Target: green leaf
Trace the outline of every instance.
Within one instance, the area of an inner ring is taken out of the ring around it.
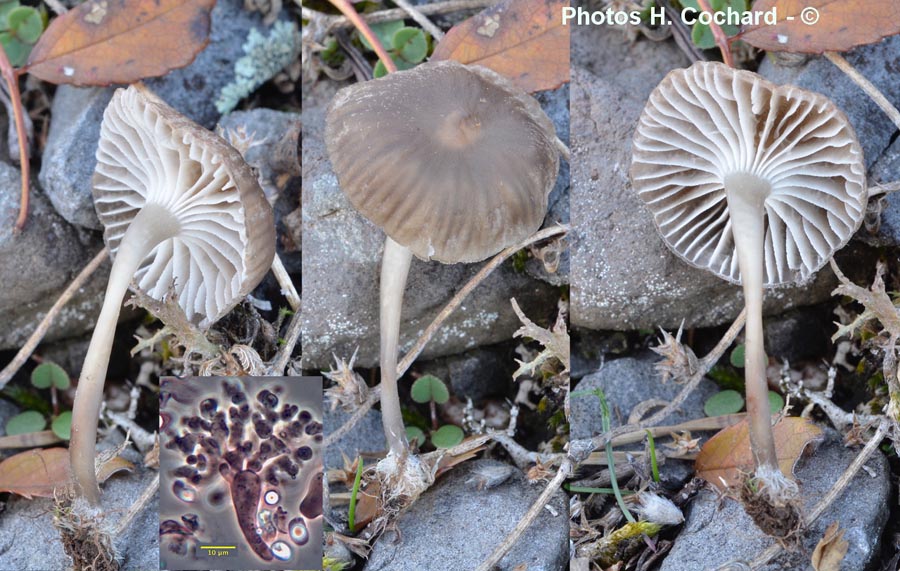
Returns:
[[[65,411],[55,418],[52,422],[51,429],[56,436],[65,440],[69,440],[71,435],[71,425],[72,415],[71,411]]]
[[[743,368],[745,363],[745,344],[738,344],[735,348],[731,353],[730,357],[730,361],[733,366],[739,368]]]
[[[43,415],[35,411],[26,411],[10,418],[6,424],[6,434],[11,436],[14,435],[36,432],[43,430],[46,426],[46,420]]]
[[[38,39],[43,31],[43,22],[40,13],[34,8],[25,6],[16,8],[9,12],[7,22],[8,20],[9,29],[15,33],[16,37],[26,44],[34,44]]]
[[[65,390],[69,388],[71,383],[68,375],[65,370],[53,362],[47,361],[35,368],[31,375],[31,382],[33,386],[40,389],[44,389],[48,388],[52,385],[61,390]]]
[[[773,415],[779,412],[783,409],[785,403],[783,397],[779,394],[773,391],[769,391],[768,396],[770,407],[770,411]]]
[[[385,49],[390,49],[392,45],[392,38],[400,29],[404,28],[404,24],[402,20],[398,20],[380,23],[370,24],[370,27]],[[364,47],[371,51],[375,51],[366,38],[360,35],[361,42]]]
[[[701,49],[711,49],[716,47],[715,38],[709,26],[698,22],[693,25],[691,34],[693,43]]]
[[[427,403],[432,401],[438,404],[446,403],[449,399],[449,393],[447,387],[443,381],[432,375],[425,375],[416,380],[413,384],[411,390],[411,396],[413,400],[419,403]]]
[[[710,417],[737,413],[744,407],[744,398],[739,392],[732,390],[723,390],[709,398],[704,405],[704,411],[706,415]]]
[[[18,0],[14,0],[7,2],[0,2],[0,31],[5,31],[10,28],[8,20],[9,13],[19,7],[20,5]]]
[[[8,31],[4,32],[0,32],[0,43],[6,53],[12,67],[18,67],[22,65],[26,62],[31,50],[31,46],[22,42]]]
[[[415,426],[406,426],[406,434],[408,442],[412,446],[415,441],[421,447],[425,443],[426,439],[424,432],[419,428]]]
[[[418,63],[425,59],[427,53],[428,45],[426,37],[424,33],[421,29],[412,27],[404,27],[396,32],[393,37],[392,44],[398,56],[407,62],[414,63]]]
[[[436,448],[450,448],[462,442],[464,434],[460,427],[453,425],[445,425],[441,427],[431,435],[431,440]]]

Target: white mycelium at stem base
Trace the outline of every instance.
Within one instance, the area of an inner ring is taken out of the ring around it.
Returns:
[[[73,408],[73,419],[93,419],[92,422],[72,422],[70,450],[74,456],[71,460],[73,474],[84,495],[93,503],[99,502],[99,488],[97,483],[93,455],[86,463],[80,456],[80,450],[92,450],[96,444],[97,427],[106,375],[114,336],[122,302],[130,284],[143,261],[157,245],[177,234],[180,228],[178,220],[164,208],[151,204],[144,206],[133,220],[120,244],[111,272],[101,311],[94,330],[80,376]]]
[[[255,176],[238,152],[222,139],[174,111],[142,85],[117,90],[103,115],[92,190],[98,218],[104,227],[104,238],[114,262],[104,301],[79,380],[73,409],[70,459],[77,490],[96,505],[100,495],[95,474],[97,424],[116,324],[125,293],[132,282],[150,297],[159,300],[172,294],[185,319],[201,330],[208,328],[255,288],[271,266],[275,248],[274,215]]]
[[[743,287],[747,312],[745,372],[751,446],[755,465],[755,481],[763,496],[772,506],[787,503],[797,492],[796,484],[779,470],[768,402],[762,315],[764,287],[807,280],[827,262],[836,250],[844,246],[862,222],[867,200],[865,169],[860,146],[846,117],[826,97],[791,86],[775,86],[752,72],[737,71],[719,63],[699,62],[689,68],[671,72],[652,93],[635,132],[631,176],[634,190],[647,206],[667,247],[687,262]]]

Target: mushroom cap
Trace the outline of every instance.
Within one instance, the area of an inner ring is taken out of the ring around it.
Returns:
[[[420,258],[450,263],[480,261],[528,237],[540,227],[546,214],[548,197],[557,177],[559,165],[553,124],[535,99],[514,87],[508,80],[486,68],[446,61],[423,64],[415,68],[347,87],[336,95],[327,113],[326,138],[328,153],[341,187],[355,209]]]
[[[692,265],[706,269],[731,282],[741,283],[724,183],[726,176],[743,172],[763,179],[771,186],[763,204],[765,214],[764,285],[806,280],[852,237],[864,217],[867,201],[866,172],[861,148],[846,116],[825,96],[792,86],[776,86],[753,72],[734,70],[720,63],[702,62],[669,73],[652,93],[640,119],[633,141],[632,186],[651,211],[658,229],[669,249]]]
[[[93,182],[95,208],[104,228],[104,240],[114,258],[127,228],[140,210],[147,204],[158,204],[175,216],[180,226],[177,235],[162,242],[144,259],[134,278],[138,287],[153,298],[162,299],[173,286],[180,305],[191,322],[204,329],[227,313],[259,283],[271,266],[275,250],[275,229],[272,209],[254,175],[239,153],[221,138],[178,113],[144,87],[132,85],[126,89],[117,89],[104,113]]]

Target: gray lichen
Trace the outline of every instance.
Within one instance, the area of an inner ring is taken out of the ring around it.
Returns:
[[[235,79],[223,88],[216,102],[216,109],[223,114],[233,110],[242,98],[246,97],[288,65],[298,57],[300,48],[300,35],[294,22],[277,21],[267,36],[263,36],[257,29],[251,29],[243,46],[246,55],[237,60],[235,64]]]

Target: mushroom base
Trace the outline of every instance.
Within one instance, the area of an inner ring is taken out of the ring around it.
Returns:
[[[746,482],[740,489],[740,498],[745,510],[760,530],[786,544],[792,544],[798,539],[803,523],[797,499],[797,484],[788,479],[779,471],[776,477],[763,480],[769,476],[760,476],[760,472],[768,472],[763,468],[759,468],[756,477]],[[784,481],[789,482],[787,486],[779,485]]]

